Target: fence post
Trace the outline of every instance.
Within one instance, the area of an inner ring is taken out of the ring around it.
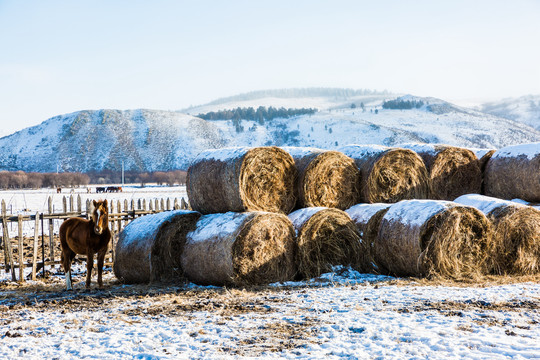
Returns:
[[[178,198],[175,198],[174,201],[174,209],[176,210],[180,209],[180,207],[178,203]]]
[[[78,194],[77,197],[77,211],[80,215],[82,212],[82,200],[80,194]]]
[[[115,235],[115,223],[113,215],[109,221],[110,225],[111,239],[111,255],[110,262],[114,261],[115,256],[114,251],[115,253],[115,245],[114,247],[115,241],[114,243]],[[114,201],[110,201],[110,214],[114,214]]]
[[[54,226],[53,219],[49,219],[49,240],[50,252],[49,250],[50,256],[50,261],[54,263]],[[53,213],[52,197],[48,197],[48,213],[51,214]]]
[[[63,196],[63,213],[67,213],[67,201],[66,196]]]
[[[167,198],[166,206],[166,210],[169,211],[171,210],[171,205],[170,198]]]
[[[6,258],[6,273],[7,271],[7,263],[9,260],[12,276],[12,281],[16,281],[16,277],[14,263],[11,241],[9,235],[6,205],[4,200],[2,200],[1,205],[2,216],[3,226],[3,233],[5,245],[5,249],[7,253]]]
[[[70,195],[69,200],[69,211],[72,212],[74,211],[74,199],[73,195]]]
[[[153,203],[150,199],[149,201],[149,211],[152,212],[153,210]]]
[[[24,257],[23,236],[23,215],[19,213],[18,218],[18,241],[19,263],[19,282],[24,282]]]
[[[181,201],[181,209],[183,209],[187,210],[188,208],[188,206],[186,202],[182,196]]]
[[[155,204],[155,211],[158,212],[159,210],[159,200],[156,198],[154,202]]]
[[[121,203],[118,199],[117,204],[117,209],[118,215],[117,222],[118,236],[122,228],[122,218],[121,214],[122,212],[121,207]],[[126,206],[127,204],[127,199],[125,204]]]
[[[39,229],[39,212],[36,212],[35,217],[35,225],[33,249],[32,268],[32,275],[31,279],[34,281],[36,280],[37,258],[38,247]]]
[[[146,199],[143,199],[142,202],[143,208],[142,208],[145,212],[146,210]]]

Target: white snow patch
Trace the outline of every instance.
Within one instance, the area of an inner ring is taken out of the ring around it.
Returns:
[[[368,222],[371,217],[381,210],[389,208],[392,204],[380,203],[375,203],[371,204],[358,204],[344,211],[351,217],[351,219],[356,223],[362,223],[364,224]]]
[[[481,211],[485,214],[489,214],[493,210],[502,206],[519,206],[523,205],[515,202],[487,196],[482,195],[478,194],[467,194],[461,196],[454,200],[454,202],[465,205],[473,207]]]
[[[399,222],[404,224],[408,224],[411,226],[421,226],[430,218],[438,213],[457,205],[454,203],[449,201],[431,200],[403,200],[391,206],[383,218],[387,221]]]
[[[293,212],[288,215],[296,230],[300,229],[303,224],[314,215],[320,211],[322,210],[329,209],[325,207],[309,207],[301,209],[300,209]]]
[[[540,156],[540,141],[535,143],[523,144],[510,146],[500,149],[494,153],[493,158],[507,157],[511,157],[515,158],[525,156],[530,160]]]
[[[385,146],[372,144],[370,145],[366,145],[350,144],[337,149],[346,155],[354,159],[360,159],[366,157],[370,157],[390,149],[390,148]]]
[[[124,245],[128,245],[132,240],[144,238],[155,238],[160,227],[167,222],[171,222],[174,217],[197,212],[193,211],[185,210],[175,210],[173,211],[168,211],[139,217],[129,223],[123,230],[121,236],[123,239]]]
[[[240,225],[253,213],[250,212],[242,213],[228,212],[226,213],[203,215],[196,224],[196,229],[193,231],[188,233],[186,238],[188,243],[192,243],[200,241],[204,241],[216,237],[223,238],[231,236],[234,237],[241,229]]]

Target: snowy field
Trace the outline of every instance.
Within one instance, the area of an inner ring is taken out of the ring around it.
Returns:
[[[540,276],[511,282],[508,278],[491,278],[479,284],[470,284],[402,279],[358,273],[349,269],[339,268],[316,279],[243,289],[232,289],[181,284],[173,286],[125,285],[118,282],[110,268],[106,268],[104,276],[105,290],[84,290],[85,264],[74,264],[74,291],[66,292],[63,272],[57,267],[49,270],[48,277],[20,284],[9,282],[10,276],[0,269],[0,359],[68,359],[81,358],[104,359],[217,359],[241,358],[370,359],[540,359]],[[85,189],[76,190],[84,199],[105,198],[111,200],[169,198],[186,196],[184,187],[126,187],[123,193],[101,194],[87,194]],[[2,192],[0,196],[17,211],[27,208],[42,212],[48,196],[52,196],[60,207],[62,194],[47,190]],[[91,285],[95,288],[96,274]]]
[[[91,193],[87,193],[87,187],[73,188],[63,188],[61,193],[57,193],[55,189],[47,188],[32,190],[0,190],[0,200],[5,200],[8,213],[17,214],[26,210],[31,213],[48,211],[48,198],[52,196],[53,202],[53,207],[55,212],[62,212],[62,197],[68,197],[73,194],[75,198],[75,207],[77,195],[81,196],[82,203],[84,208],[87,199],[107,199],[110,201],[115,201],[119,200],[123,203],[126,198],[128,201],[142,199],[151,200],[164,198],[179,199],[183,197],[187,200],[187,195],[185,186],[166,186],[148,185],[142,188],[138,185],[123,185],[123,192],[113,193],[96,193],[96,186],[101,187],[106,187],[111,185],[87,185],[91,189]],[[113,186],[120,186],[120,184],[113,184]]]
[[[540,359],[540,284],[532,282],[499,285],[493,284],[466,287],[361,274],[350,270],[339,269],[310,281],[279,284],[253,289],[231,289],[196,286],[192,284],[164,287],[118,284],[109,270],[105,275],[105,290],[85,291],[82,282],[76,284],[73,292],[64,292],[63,275],[53,275],[47,285],[31,281],[24,290],[6,282],[0,288],[0,358],[57,359],[89,358],[96,359],[180,359],[276,358],[335,359]],[[83,281],[84,271],[75,271],[77,280]]]
[[[174,204],[174,199],[177,198],[180,204],[181,198],[188,199],[185,186],[176,186],[170,187],[166,186],[148,185],[143,188],[137,185],[123,185],[123,192],[113,193],[96,193],[96,186],[110,186],[108,185],[88,185],[92,193],[87,193],[87,187],[74,188],[72,192],[70,188],[63,188],[61,193],[57,193],[55,189],[48,188],[32,190],[0,190],[0,199],[5,201],[8,214],[23,214],[48,213],[48,198],[52,196],[53,208],[53,212],[62,212],[63,206],[63,198],[67,196],[68,208],[69,211],[69,196],[73,194],[75,209],[77,205],[77,195],[81,196],[82,206],[83,212],[85,209],[86,200],[106,199],[110,201],[114,201],[115,207],[118,200],[123,204],[126,199],[130,202],[133,200],[146,199],[147,207],[150,201],[165,199],[170,198],[171,208]],[[33,236],[34,232],[34,222],[28,221],[23,223],[23,234],[26,236]],[[16,224],[11,223],[9,227],[9,232],[11,237],[16,236],[18,232]],[[61,221],[56,221],[55,228],[56,232]],[[118,183],[113,186],[119,186]]]

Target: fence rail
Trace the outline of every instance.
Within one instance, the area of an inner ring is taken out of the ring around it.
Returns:
[[[59,228],[60,222],[71,217],[80,217],[88,219],[92,210],[92,200],[87,200],[83,211],[81,197],[70,195],[69,197],[63,196],[63,212],[54,212],[52,204],[52,197],[48,197],[48,212],[42,212],[19,214],[8,214],[5,201],[1,200],[1,214],[2,234],[0,243],[3,250],[3,262],[0,262],[0,268],[7,272],[10,271],[12,281],[25,282],[24,267],[32,267],[31,279],[36,280],[37,274],[41,269],[45,275],[45,267],[50,265],[54,266],[60,264],[60,256],[55,254],[55,248],[59,252],[59,242],[55,240],[55,230]],[[109,265],[113,263],[115,245],[118,239],[118,235],[129,222],[140,216],[178,209],[189,209],[188,202],[183,198],[162,198],[150,200],[140,199],[109,201],[109,228],[112,234],[111,244],[106,258]],[[34,229],[33,236],[27,236],[26,241],[32,243],[25,249],[25,238],[23,232],[25,224],[33,225]],[[9,226],[17,225],[17,236],[10,237]],[[39,240],[41,240],[41,256],[39,256]],[[47,244],[49,252],[47,257],[45,249]],[[31,259],[25,263],[25,259]],[[17,278],[16,268],[19,274]],[[44,240],[48,236],[48,241]]]

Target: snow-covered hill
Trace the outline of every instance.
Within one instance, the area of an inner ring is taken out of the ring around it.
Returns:
[[[297,92],[284,97],[281,92],[252,94],[224,99],[206,105],[184,110],[192,115],[159,110],[110,110],[82,111],[54,117],[39,125],[0,139],[0,170],[51,171],[86,171],[107,169],[119,170],[123,160],[126,169],[151,171],[173,169],[186,169],[193,158],[203,149],[233,146],[256,146],[267,145],[290,146],[309,146],[332,149],[351,143],[392,145],[407,142],[444,143],[453,145],[480,148],[497,148],[513,144],[540,141],[540,131],[518,122],[460,107],[438,99],[401,96],[398,101],[422,101],[422,107],[405,110],[382,109],[382,102],[397,96],[384,93],[354,93],[347,90],[342,93],[331,92],[325,95],[323,91],[312,97],[304,92]],[[208,121],[192,116],[209,111],[260,106],[268,106],[292,108],[314,107],[319,110],[314,114],[260,122],[249,120],[240,120],[240,127],[231,120],[216,120]]]
[[[540,130],[540,95],[529,95],[516,98],[508,98],[501,100],[482,104],[480,108],[483,112],[495,115],[501,117],[525,123],[538,130]]]

